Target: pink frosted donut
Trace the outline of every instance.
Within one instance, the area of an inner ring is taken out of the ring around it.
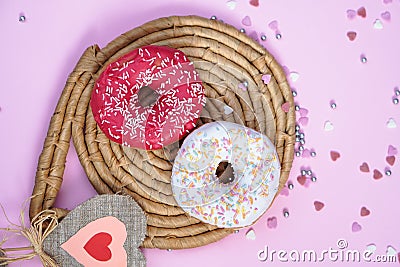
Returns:
[[[124,145],[141,149],[152,150],[159,149],[180,139],[194,128],[205,102],[203,85],[192,63],[187,58],[183,52],[169,47],[149,45],[133,50],[107,66],[95,83],[90,103],[95,120],[103,132],[113,141]]]

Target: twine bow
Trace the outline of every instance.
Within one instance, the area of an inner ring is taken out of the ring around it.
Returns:
[[[0,230],[4,230],[4,231],[22,235],[30,242],[31,246],[27,247],[0,249],[1,252],[4,252],[5,256],[0,256],[0,267],[14,262],[32,259],[38,255],[44,267],[57,267],[56,262],[47,254],[43,251],[43,243],[46,238],[58,225],[58,220],[56,212],[51,210],[44,210],[35,216],[32,220],[29,228],[25,226],[24,219],[24,214],[22,210],[21,215],[21,226],[10,222],[6,216],[7,220],[11,223],[14,228],[0,228]],[[25,253],[18,253],[22,251],[32,251]],[[0,247],[5,241],[0,242]]]

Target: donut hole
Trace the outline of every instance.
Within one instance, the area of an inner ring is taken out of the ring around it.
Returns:
[[[144,86],[140,88],[138,92],[138,101],[141,106],[144,107],[144,108],[153,106],[157,101],[159,97],[159,95],[155,90],[148,86]]]
[[[228,184],[232,183],[235,179],[234,172],[234,170],[231,164],[227,161],[221,161],[218,165],[215,174],[219,182],[224,184]]]

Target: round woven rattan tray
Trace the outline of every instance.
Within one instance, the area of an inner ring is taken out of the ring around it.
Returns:
[[[69,211],[53,207],[57,194],[61,187],[69,144],[72,137],[79,159],[90,181],[99,194],[126,194],[132,196],[145,211],[148,219],[147,237],[141,246],[147,248],[178,249],[202,246],[218,240],[232,233],[234,229],[223,229],[202,222],[188,215],[176,204],[169,184],[174,155],[179,147],[178,142],[161,150],[153,151],[144,151],[124,147],[109,140],[96,125],[89,105],[92,90],[95,80],[107,65],[133,49],[149,44],[169,46],[183,51],[194,64],[204,84],[207,103],[197,124],[199,125],[217,120],[224,120],[243,124],[268,136],[275,144],[281,165],[280,189],[284,186],[290,171],[294,155],[295,117],[293,97],[284,72],[274,58],[258,43],[233,27],[217,20],[211,20],[196,16],[173,16],[152,21],[123,34],[101,49],[96,45],[87,48],[69,77],[52,118],[42,152],[39,159],[30,211],[31,218],[44,209],[54,209],[61,220]],[[281,107],[284,102],[290,102],[289,112],[284,112]],[[264,75],[270,75],[271,79],[266,85],[262,79]]]

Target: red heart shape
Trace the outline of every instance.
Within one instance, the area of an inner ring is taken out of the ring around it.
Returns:
[[[298,180],[299,184],[304,185],[306,181],[307,177],[306,179],[306,176],[301,175],[297,177],[297,182]]]
[[[111,251],[108,246],[111,244],[112,240],[112,236],[109,234],[104,232],[100,232],[93,236],[84,246],[84,248],[89,255],[95,259],[99,261],[108,261],[111,259],[112,255]]]
[[[330,154],[332,160],[335,161],[340,157],[340,153],[335,151],[331,151]]]
[[[357,14],[363,18],[367,17],[366,16],[366,11],[365,7],[361,7],[357,10]]]
[[[324,208],[324,203],[323,203],[319,201],[314,201],[314,206],[316,211],[319,211]]]
[[[253,6],[258,7],[259,5],[259,0],[250,0],[250,4]]]
[[[376,169],[374,169],[373,176],[374,179],[377,180],[382,178],[383,176],[380,171],[379,171]]]
[[[369,211],[366,207],[362,207],[360,213],[361,216],[368,216],[370,213],[370,209]]]
[[[347,36],[350,41],[354,41],[357,35],[357,33],[353,31],[349,31],[348,33],[347,31]]]
[[[395,156],[387,156],[386,159],[387,163],[392,166],[394,165],[396,157],[395,159]]]
[[[360,171],[363,172],[369,172],[370,170],[368,165],[365,161],[360,167]]]

